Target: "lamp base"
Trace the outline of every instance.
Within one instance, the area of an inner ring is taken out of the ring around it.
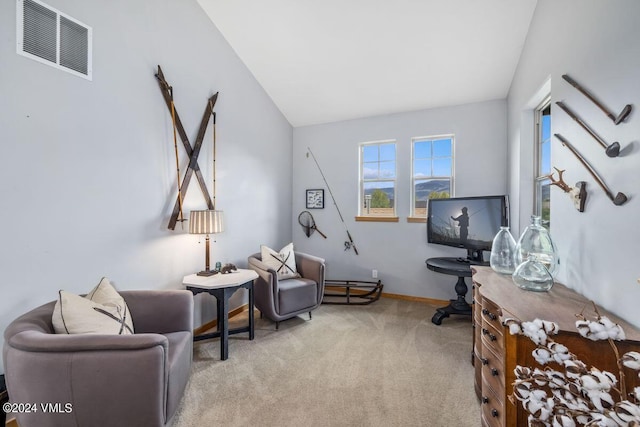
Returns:
[[[213,270],[204,270],[197,273],[197,276],[206,276],[206,277],[214,275],[218,273],[217,271]]]

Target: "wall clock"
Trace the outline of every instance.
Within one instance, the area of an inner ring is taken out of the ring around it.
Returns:
[[[324,209],[324,189],[306,189],[306,209]]]

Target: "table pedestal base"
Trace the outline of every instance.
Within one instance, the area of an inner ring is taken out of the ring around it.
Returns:
[[[450,304],[444,307],[438,308],[432,318],[432,324],[441,325],[443,319],[448,317],[452,314],[472,316],[472,307],[465,301],[465,296],[468,290],[464,277],[458,277],[458,280],[455,286],[455,290],[458,298],[454,300],[450,300]]]

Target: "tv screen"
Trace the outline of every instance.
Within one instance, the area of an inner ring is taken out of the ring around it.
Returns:
[[[429,199],[427,213],[427,239],[429,243],[445,245],[467,249],[469,253],[484,251],[490,251],[493,239],[502,226],[508,226],[507,201],[506,196],[484,196],[441,199]]]

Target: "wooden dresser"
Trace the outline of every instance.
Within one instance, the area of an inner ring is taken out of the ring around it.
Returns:
[[[525,336],[512,336],[506,327],[502,326],[501,318],[512,317],[525,321],[537,318],[556,322],[561,330],[554,340],[564,344],[586,364],[618,374],[615,356],[608,342],[604,341],[594,342],[581,337],[575,329],[576,314],[583,312],[590,319],[594,313],[593,306],[588,299],[560,284],[556,284],[549,292],[531,292],[520,289],[512,281],[510,276],[497,274],[489,267],[473,266],[474,303],[473,308],[474,335],[473,360],[475,371],[475,390],[481,402],[481,425],[511,427],[527,425],[527,415],[520,405],[514,405],[508,399],[515,379],[514,370],[516,365],[536,367],[536,363],[531,353],[536,346]],[[622,326],[628,340],[616,343],[621,354],[630,351],[640,351],[640,330],[599,307],[599,312]],[[637,374],[626,372],[627,390],[639,385]]]

